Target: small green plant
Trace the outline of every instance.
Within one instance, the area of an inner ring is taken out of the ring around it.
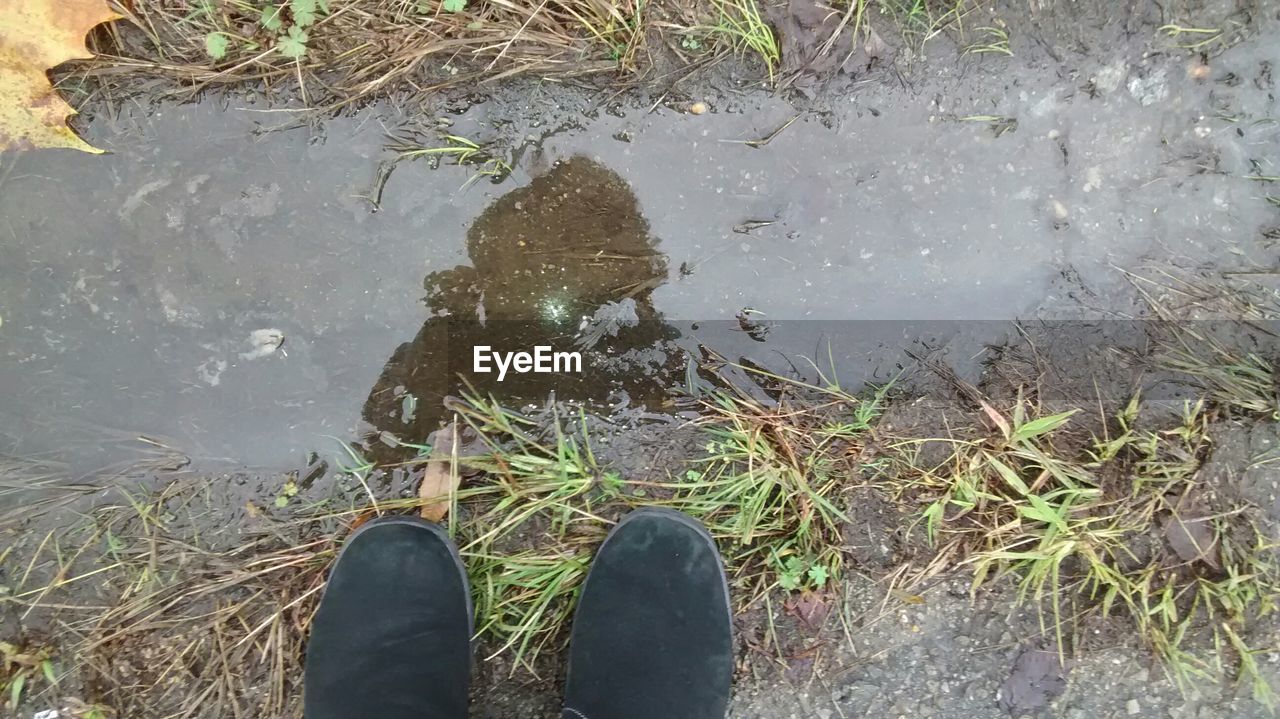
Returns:
[[[297,59],[304,57],[307,51],[308,34],[297,25],[289,26],[288,32],[278,37],[276,48],[279,53],[286,57]]]
[[[1007,56],[1014,56],[1010,46],[1007,31],[1000,27],[989,26],[977,27],[976,31],[982,34],[982,38],[974,43],[967,46],[963,54],[999,54]]]
[[[205,37],[205,49],[208,56],[214,60],[221,60],[225,58],[230,44],[230,38],[227,33],[215,31],[208,33]]]
[[[442,0],[441,7],[445,12],[452,13],[458,13],[463,12],[466,8],[468,3],[467,0]]]
[[[794,554],[788,554],[786,549],[772,553],[770,562],[777,577],[778,586],[787,591],[814,590],[824,589],[833,574],[827,563],[812,557],[804,557]]]
[[[268,41],[284,57],[299,59],[306,55],[310,36],[308,30],[329,12],[327,0],[289,0],[285,2],[269,2],[259,5],[246,2],[230,4],[230,8],[237,10],[250,21],[256,21],[258,31],[242,36],[223,28],[217,28],[206,33],[204,37],[204,48],[207,55],[216,62],[225,59],[233,48],[240,47],[249,50],[258,50],[261,41]],[[203,3],[187,17],[188,21],[199,16],[211,22],[218,16],[211,4]]]
[[[56,668],[52,659],[52,651],[47,648],[22,648],[7,642],[0,642],[0,701],[16,715],[22,698],[34,681],[41,679],[51,687],[57,685],[58,679]]]
[[[274,505],[277,509],[281,509],[287,506],[293,498],[297,496],[299,489],[297,482],[293,478],[289,478],[282,486],[274,501]]]

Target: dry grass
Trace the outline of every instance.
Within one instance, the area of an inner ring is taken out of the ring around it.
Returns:
[[[648,77],[660,55],[665,65],[675,67],[720,57],[737,46],[757,50],[770,75],[778,53],[772,30],[764,23],[756,0],[743,0],[705,5],[667,0],[545,0],[525,3],[502,0],[284,0],[275,3],[255,0],[143,0],[112,3],[125,19],[99,32],[94,41],[99,58],[79,66],[83,74],[100,81],[163,78],[174,82],[169,91],[189,93],[220,86],[259,82],[264,89],[289,88],[310,106],[332,110],[391,92],[424,92],[443,87],[529,74],[548,78],[606,74],[625,84]]]

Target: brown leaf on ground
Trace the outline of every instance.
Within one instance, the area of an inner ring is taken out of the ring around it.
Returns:
[[[418,497],[424,501],[419,515],[423,518],[435,522],[442,521],[450,509],[450,497],[457,488],[460,480],[460,474],[456,472],[452,462],[453,449],[458,429],[456,423],[451,423],[446,427],[435,432],[429,441],[432,447],[431,457],[426,465],[419,488]]]
[[[1027,645],[1017,657],[1009,675],[1000,688],[999,703],[1005,710],[1016,716],[1038,712],[1049,705],[1066,687],[1066,676],[1069,672],[1069,667],[1064,667],[1059,654],[1054,647],[1043,649]]]
[[[52,86],[47,75],[48,70],[69,60],[93,57],[85,45],[85,36],[95,25],[121,17],[109,8],[105,0],[0,0],[0,150],[63,147],[94,153],[103,152],[82,141],[66,124],[67,118],[76,113],[58,94]]]
[[[1200,518],[1186,518],[1175,515],[1167,520],[1164,527],[1166,539],[1180,559],[1186,562],[1203,561],[1212,568],[1220,568],[1217,553],[1217,538],[1210,520]]]
[[[817,629],[822,627],[830,611],[830,606],[825,593],[806,590],[787,599],[784,605],[785,611],[798,619],[810,629]]]
[[[1012,433],[1011,425],[997,410],[984,400],[979,399],[980,406],[986,415],[1000,430],[1005,438],[1009,438]]]

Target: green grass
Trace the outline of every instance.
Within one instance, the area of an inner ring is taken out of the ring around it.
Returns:
[[[978,39],[965,47],[963,54],[997,54],[1012,57],[1013,53],[1010,46],[1008,33],[1003,27],[983,26],[974,30],[980,35]]]
[[[880,9],[882,13],[891,17],[896,23],[905,43],[915,51],[922,53],[929,42],[948,30],[955,29],[963,38],[964,30],[964,18],[976,7],[967,0],[880,0]]]
[[[648,19],[649,0],[631,0],[626,2],[566,4],[563,10],[576,20],[596,42],[605,47],[610,57],[617,61],[621,70],[632,71],[637,70],[637,55],[643,46]]]
[[[710,38],[721,40],[737,51],[753,54],[759,58],[765,66],[769,80],[773,81],[781,61],[781,51],[774,31],[765,19],[756,0],[710,0],[716,15],[714,22],[697,29]]]
[[[1186,404],[1180,423],[1151,430],[1137,427],[1141,404],[1137,398],[1102,423],[1104,431],[1077,450],[1081,438],[1070,431],[1075,412],[1048,414],[1019,400],[1007,415],[989,406],[983,409],[1000,429],[1000,437],[952,441],[953,452],[937,466],[922,466],[915,452],[923,441],[905,440],[896,445],[902,454],[891,481],[906,481],[902,495],[918,497],[924,533],[944,564],[971,567],[974,591],[1002,577],[1015,580],[1019,601],[1041,608],[1042,627],[1064,651],[1083,619],[1122,613],[1180,683],[1219,676],[1226,651],[1191,650],[1190,635],[1207,632],[1217,645],[1233,647],[1236,674],[1249,681],[1258,700],[1271,707],[1273,699],[1252,663],[1254,651],[1243,644],[1243,629],[1275,609],[1280,593],[1280,574],[1270,560],[1270,548],[1249,519],[1252,510],[1245,507],[1214,507],[1210,515],[1190,508],[1215,496],[1202,487],[1197,472],[1209,449],[1207,413],[1203,402]],[[1179,557],[1163,549],[1168,522],[1182,522],[1189,513],[1201,533],[1212,532],[1199,558]],[[927,566],[938,568],[937,556],[931,556]]]

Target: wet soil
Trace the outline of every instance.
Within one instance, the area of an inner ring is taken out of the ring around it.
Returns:
[[[163,447],[191,472],[235,471],[226,514],[237,518],[246,499],[274,496],[283,475],[354,442],[378,458],[425,439],[442,418],[442,398],[470,386],[509,401],[573,400],[618,416],[612,461],[624,470],[661,472],[688,456],[671,392],[688,386],[688,357],[709,353],[810,374],[816,365],[848,386],[895,376],[922,347],[965,366],[1014,319],[1110,319],[1139,313],[1138,294],[1122,270],[1270,273],[1275,267],[1276,206],[1280,126],[1272,69],[1280,65],[1275,3],[1253,5],[1244,26],[1233,3],[1196,5],[1193,18],[1242,29],[1237,43],[1203,56],[1172,48],[1154,30],[1169,19],[1141,2],[1114,15],[1096,7],[1021,17],[1033,30],[1012,33],[1014,57],[966,54],[943,40],[926,59],[900,49],[895,62],[797,86],[798,95],[743,92],[730,77],[666,93],[609,95],[565,84],[522,83],[438,96],[422,106],[381,105],[292,128],[295,110],[236,93],[187,104],[99,108],[84,134],[108,156],[38,153],[0,157],[0,454],[55,462],[69,477],[89,477]],[[1183,695],[1123,637],[1077,659],[1059,694],[1034,708],[1011,703],[1004,684],[1039,632],[1037,617],[1009,612],[1009,597],[996,592],[975,608],[960,585],[941,584],[923,607],[905,606],[871,623],[887,602],[874,583],[853,578],[849,587],[869,619],[846,638],[797,630],[788,639],[802,669],[820,644],[825,672],[818,681],[791,666],[754,668],[735,705],[736,717],[938,716],[1262,716],[1257,706],[1218,686]],[[583,351],[587,370],[569,381],[529,374],[505,383],[470,370],[472,345],[517,348],[533,343]],[[474,139],[511,166],[499,182],[446,161],[394,160],[405,138],[441,147],[444,133]],[[503,690],[477,699],[477,716],[546,716],[555,690],[496,677]],[[1275,501],[1274,479],[1252,477],[1259,501]],[[1238,429],[1265,442],[1273,428]],[[687,112],[693,100],[707,103],[707,114]]]

